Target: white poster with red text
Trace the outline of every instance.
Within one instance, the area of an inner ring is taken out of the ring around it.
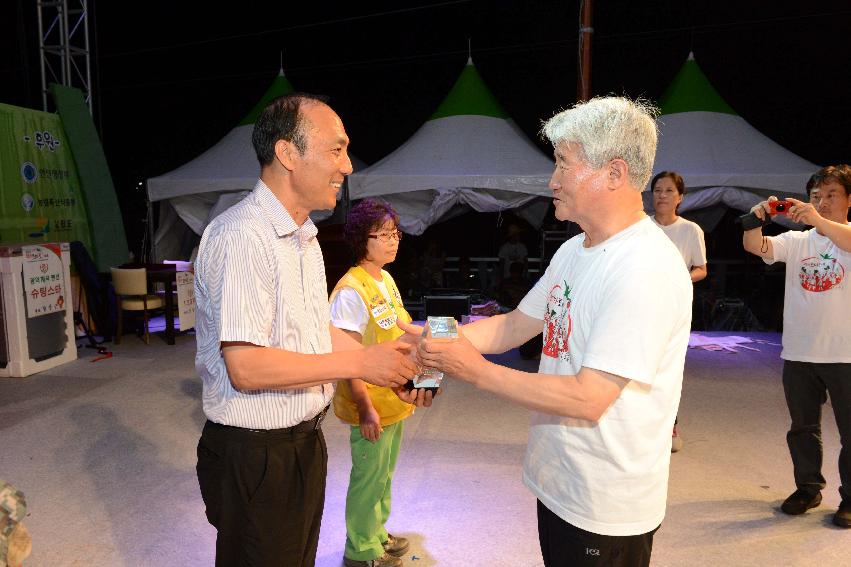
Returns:
[[[27,317],[31,318],[55,312],[62,312],[68,297],[60,250],[58,245],[30,245],[22,247],[23,265],[23,285],[26,298]]]

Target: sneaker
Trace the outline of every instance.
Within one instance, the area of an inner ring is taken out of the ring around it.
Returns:
[[[672,441],[671,452],[674,453],[680,451],[683,447],[683,439],[679,435],[677,425],[675,424],[672,431]]]
[[[851,528],[851,500],[843,500],[840,504],[838,511],[833,515],[833,523],[838,526],[844,528]]]
[[[392,556],[399,557],[403,556],[409,547],[409,540],[403,537],[396,537],[388,533],[388,540],[383,543],[383,546],[386,553]]]
[[[344,563],[345,567],[402,567],[403,563],[401,559],[392,556],[385,552],[381,557],[370,560],[354,560],[344,556]]]
[[[781,505],[781,510],[785,513],[791,515],[799,515],[804,513],[808,510],[816,507],[822,502],[822,496],[819,490],[814,493],[810,490],[802,489],[798,489],[787,498]]]

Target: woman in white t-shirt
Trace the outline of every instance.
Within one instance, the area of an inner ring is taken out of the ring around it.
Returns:
[[[693,283],[700,281],[707,276],[707,261],[704,234],[701,228],[695,223],[678,216],[677,211],[685,192],[685,187],[683,179],[677,172],[663,171],[656,175],[651,183],[654,211],[653,219],[656,223],[676,245],[682,255],[688,269]]]
[[[683,178],[678,173],[670,171],[662,171],[653,178],[651,183],[654,211],[653,220],[674,243],[680,252],[689,271],[693,284],[707,277],[707,261],[704,234],[701,228],[695,223],[678,216],[677,211],[685,192],[685,186]],[[672,433],[672,452],[677,452],[682,448],[683,442],[678,432],[676,421]]]

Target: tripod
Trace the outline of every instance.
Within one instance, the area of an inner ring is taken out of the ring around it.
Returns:
[[[98,342],[89,329],[80,311],[74,311],[73,314],[75,326],[79,324],[85,332],[85,336],[88,342],[86,347],[95,349],[99,355],[90,361],[95,362],[113,357],[112,352],[108,351],[106,347],[101,345],[102,341]]]
[[[100,345],[103,341],[98,342],[94,336],[90,331],[83,317],[82,312],[78,311],[73,311],[73,318],[75,326],[80,326],[84,330],[86,338],[88,342],[87,347],[100,350]]]

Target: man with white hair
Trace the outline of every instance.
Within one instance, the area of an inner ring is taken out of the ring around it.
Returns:
[[[585,232],[561,245],[546,272],[515,311],[464,326],[460,340],[449,342],[422,340],[418,353],[422,362],[535,411],[524,464],[523,481],[538,499],[538,528],[544,565],[649,565],[653,536],[665,514],[672,428],[678,407],[691,318],[692,285],[677,248],[643,211],[641,192],[650,179],[657,141],[653,108],[623,98],[605,97],[582,103],[547,120],[542,131],[554,146],[556,168],[550,182],[557,219],[577,222]],[[543,331],[544,344],[538,373],[523,372],[489,362],[479,353],[502,353]]]

